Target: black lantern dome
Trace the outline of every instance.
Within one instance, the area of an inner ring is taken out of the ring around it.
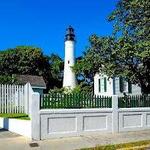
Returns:
[[[72,27],[73,26],[69,26],[66,30],[65,41],[71,40],[69,41],[75,41],[75,37],[74,30]]]

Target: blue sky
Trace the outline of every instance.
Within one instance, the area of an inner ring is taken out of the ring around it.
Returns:
[[[0,0],[0,51],[8,48],[12,48],[17,46],[24,45],[34,46],[42,48],[43,52],[47,54],[55,53],[59,55],[63,58],[64,56],[64,40],[65,30],[67,26],[71,25],[74,27],[77,41],[76,46],[76,56],[80,56],[85,49],[88,45],[88,39],[90,35],[95,33],[102,36],[112,34],[112,24],[107,21],[107,17],[115,7],[117,0]]]

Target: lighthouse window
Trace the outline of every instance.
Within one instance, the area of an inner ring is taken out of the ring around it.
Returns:
[[[71,61],[68,61],[68,65],[70,62]]]

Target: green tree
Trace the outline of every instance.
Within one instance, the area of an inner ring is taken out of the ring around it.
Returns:
[[[117,33],[121,34],[119,38],[115,38],[117,39],[115,43],[116,47],[114,51],[113,50],[114,53],[119,54],[119,58],[120,58],[119,62],[123,63],[124,67],[124,70],[120,69],[120,63],[119,65],[115,65],[115,70],[119,70],[118,73],[124,76],[126,76],[130,78],[132,82],[137,83],[142,87],[143,91],[143,92],[147,93],[150,92],[150,33],[150,1],[148,0],[140,1],[142,0],[134,0],[128,1],[124,0],[120,0],[117,4],[116,8],[109,17],[109,21],[113,21],[114,23],[114,33],[116,37]]]
[[[63,63],[60,57],[56,55],[52,54],[51,56],[45,56],[40,48],[24,46],[20,46],[12,49],[8,49],[0,52],[0,75],[6,77],[1,77],[1,79],[5,78],[5,81],[9,81],[10,83],[10,77],[14,74],[19,74],[38,75],[43,76],[44,79],[46,83],[48,89],[53,88],[56,86],[60,87],[62,80],[62,76],[61,78],[58,74],[62,71],[62,63]]]
[[[17,82],[17,80],[15,76],[11,76],[7,75],[3,76],[5,75],[0,75],[0,84],[11,84],[16,83],[14,84],[19,84],[19,82]]]
[[[57,55],[55,54],[51,54],[49,57],[49,63],[51,67],[51,74],[53,79],[50,84],[51,84],[52,88],[53,87],[61,88],[62,87],[63,75],[64,64],[62,59]]]
[[[0,74],[3,75],[11,76],[14,74],[22,74],[35,75],[39,75],[43,76],[47,85],[48,85],[49,81],[50,80],[46,77],[49,76],[51,77],[49,69],[50,67],[47,57],[43,55],[41,49],[34,47],[22,46],[20,46],[18,47],[0,52]]]
[[[44,70],[44,69],[49,67],[48,60],[43,54],[41,50],[41,49],[33,47],[21,46],[22,47],[17,47],[13,49],[10,49],[0,52],[0,74],[3,75],[20,74],[27,74],[38,75],[42,75],[42,73]]]
[[[93,66],[93,61],[91,64],[90,62],[94,60],[91,57],[93,56],[89,55],[88,56],[88,52],[84,53],[83,52],[83,57],[78,57],[76,60],[76,62],[73,68],[73,71],[76,73],[77,79],[78,84],[81,89],[82,92],[91,92],[89,93],[93,92],[93,84],[94,68],[96,66]]]
[[[92,76],[97,72],[101,72],[106,74],[110,77],[115,76],[119,76],[126,77],[132,81],[130,82],[139,84],[142,88],[144,93],[150,92],[150,33],[150,8],[150,1],[148,0],[140,1],[142,0],[132,0],[128,1],[124,0],[119,0],[114,11],[113,11],[109,17],[109,21],[112,21],[114,24],[114,29],[113,34],[109,37],[100,37],[96,35],[92,35],[90,38],[90,46],[86,52],[82,60],[78,61],[74,68],[76,73],[80,73],[85,75]]]

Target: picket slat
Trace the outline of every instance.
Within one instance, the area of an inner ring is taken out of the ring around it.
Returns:
[[[1,113],[3,113],[3,105],[4,101],[3,103],[4,98],[3,100],[3,94],[2,89],[3,91],[3,85],[1,85]]]
[[[0,113],[2,113],[2,99],[1,101],[2,96],[1,89],[1,84],[0,86]]]
[[[141,107],[150,107],[150,96],[142,95],[127,95],[129,96],[119,97],[118,100],[118,107],[121,108],[126,108]]]
[[[25,113],[25,101],[24,86],[22,85],[12,85],[4,84],[0,84],[0,113]]]
[[[44,94],[42,98],[41,99],[41,109],[50,109],[48,108],[55,109],[62,108],[67,109],[65,108],[69,109],[86,108],[111,108],[112,106],[112,97],[101,96],[97,96],[89,94],[84,94],[78,93],[80,94],[75,93],[61,94],[53,93],[49,93],[51,94]]]

